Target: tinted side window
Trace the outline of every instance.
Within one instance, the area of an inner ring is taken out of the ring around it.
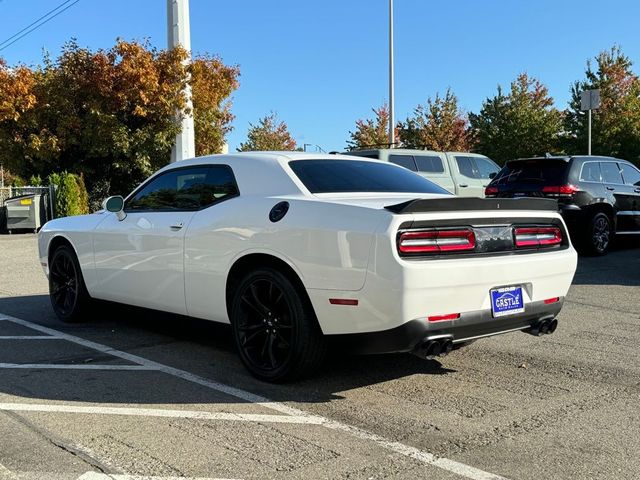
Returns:
[[[437,156],[431,156],[415,155],[414,157],[417,165],[418,171],[422,172],[431,173],[444,173],[444,166],[441,157]]]
[[[625,183],[629,185],[640,186],[640,171],[636,169],[636,168],[632,166],[627,164],[621,163],[620,166]]]
[[[474,159],[471,157],[456,156],[455,158],[459,170],[461,174],[469,178],[478,178],[474,170]]]
[[[132,211],[138,210],[140,211],[197,210],[208,206],[223,198],[238,195],[238,190],[231,169],[226,166],[205,166],[172,170],[157,177],[146,185],[132,198],[127,202],[126,209]]]
[[[597,182],[601,182],[601,177],[600,166],[599,162],[587,162],[583,164],[582,169],[580,176],[580,181]]]
[[[617,164],[618,163],[612,162],[601,162],[602,179],[604,183],[609,183],[622,184],[623,182],[622,176]]]
[[[496,165],[489,161],[483,158],[476,157],[474,158],[477,169],[478,175],[479,173],[479,178],[486,179],[490,179],[492,173],[496,173],[500,170]]]
[[[416,166],[414,161],[413,156],[405,155],[389,155],[389,160],[390,162],[408,169],[413,171],[417,171]]]

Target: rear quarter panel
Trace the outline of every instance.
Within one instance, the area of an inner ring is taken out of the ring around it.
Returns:
[[[333,291],[358,291],[364,286],[376,227],[392,216],[387,211],[331,203],[301,196],[282,197],[241,196],[197,213],[189,226],[185,240],[185,279],[189,314],[218,321],[228,322],[225,291],[228,272],[237,260],[252,253],[262,253],[274,256],[289,264],[299,276],[306,288]],[[290,203],[289,212],[276,224],[268,219],[271,208],[282,200]]]

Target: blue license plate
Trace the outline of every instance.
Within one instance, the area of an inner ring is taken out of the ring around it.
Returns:
[[[516,286],[508,286],[510,287],[505,287],[493,289],[490,292],[493,317],[499,317],[514,314],[521,313],[525,311],[522,291],[522,287]]]

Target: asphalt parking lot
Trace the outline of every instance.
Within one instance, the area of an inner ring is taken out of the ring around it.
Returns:
[[[318,376],[300,383],[276,386],[261,383],[246,374],[234,352],[229,330],[225,326],[138,309],[101,304],[84,324],[68,325],[58,322],[49,306],[46,280],[37,261],[35,235],[0,236],[0,479],[60,479],[279,478],[579,479],[640,479],[640,246],[629,241],[604,258],[582,258],[555,335],[536,338],[520,332],[483,340],[437,361],[422,361],[410,355],[355,357],[336,356]]]

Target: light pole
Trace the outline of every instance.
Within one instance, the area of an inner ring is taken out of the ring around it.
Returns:
[[[188,56],[185,61],[185,65],[190,62],[191,54],[189,12],[189,0],[167,0],[167,26],[168,48],[171,49],[179,45],[187,51]],[[186,98],[186,110],[190,113],[186,114],[182,111],[176,112],[181,118],[181,131],[176,137],[176,141],[172,148],[171,157],[171,163],[196,156],[195,155],[195,142],[192,97],[191,93],[190,78],[189,77],[184,90],[184,94]]]
[[[394,67],[393,44],[393,0],[389,0],[389,131],[388,135],[389,141],[389,148],[393,148],[395,141],[394,116]]]

